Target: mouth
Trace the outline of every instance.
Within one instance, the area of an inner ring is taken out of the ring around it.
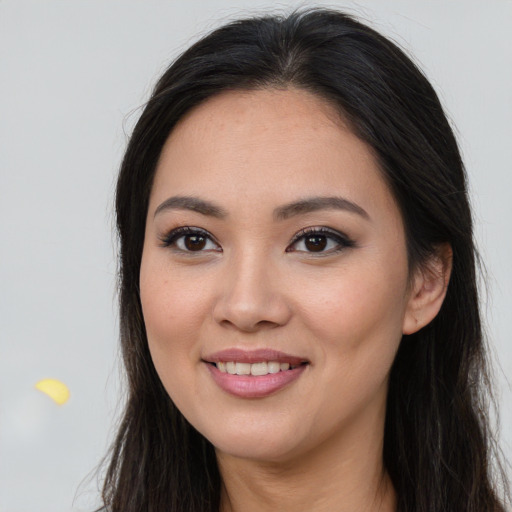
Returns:
[[[210,364],[215,365],[218,370],[223,373],[228,373],[232,375],[251,375],[256,376],[279,373],[281,371],[287,371],[302,365],[309,364],[309,360],[305,358],[275,350],[267,349],[244,350],[242,349],[232,348],[216,352],[203,357],[203,361]]]
[[[223,391],[241,398],[261,398],[275,393],[288,386],[299,378],[311,363],[306,359],[277,351],[262,349],[250,351],[236,349],[230,349],[212,354],[202,359],[206,364],[214,381]]]
[[[286,371],[295,369],[299,366],[309,364],[306,362],[302,362],[298,365],[291,364],[287,362],[271,361],[262,361],[254,363],[239,362],[233,361],[220,361],[215,363],[209,363],[216,366],[216,368],[222,373],[227,373],[231,375],[240,375],[263,376],[270,374],[275,374]]]

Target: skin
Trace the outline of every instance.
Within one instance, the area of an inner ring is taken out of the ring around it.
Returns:
[[[191,111],[173,130],[162,151],[150,197],[140,277],[140,292],[150,351],[158,373],[168,393],[189,422],[215,445],[223,483],[222,511],[325,511],[394,510],[395,496],[381,461],[388,375],[403,333],[412,333],[428,323],[436,315],[444,297],[449,270],[443,257],[431,263],[440,271],[416,271],[410,278],[402,218],[369,147],[354,135],[328,104],[307,92],[289,89],[230,92],[218,95]],[[214,381],[204,359],[210,353],[229,348],[249,349],[272,348],[300,357],[309,363],[298,379],[265,398],[240,398],[224,392]],[[328,207],[277,218],[276,209],[306,198],[342,197],[366,212]],[[350,243],[324,237],[326,249],[318,253],[296,236],[302,229],[322,227],[341,233]],[[181,207],[158,207],[174,196],[195,197],[215,204],[225,214],[222,218]],[[187,250],[185,235],[168,245],[163,242],[174,229],[184,226],[202,228],[210,236],[201,250]]]

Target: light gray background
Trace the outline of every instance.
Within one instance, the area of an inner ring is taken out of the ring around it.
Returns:
[[[87,478],[105,452],[119,401],[116,311],[114,285],[116,266],[112,230],[112,195],[116,170],[129,132],[154,81],[171,59],[203,33],[227,20],[272,5],[246,0],[110,1],[98,0],[0,0],[0,398],[0,512],[56,512],[90,510],[97,502],[96,477]],[[504,377],[512,374],[512,347],[508,322],[512,308],[512,200],[512,0],[447,1],[363,0],[329,3],[359,15],[409,50],[426,70],[456,126],[471,181],[481,251],[489,269],[492,300],[486,300],[487,326],[502,370],[498,375],[504,446],[510,460],[512,453],[512,392]],[[60,378],[71,388],[71,400],[60,408],[33,387],[44,377]],[[277,5],[282,7],[312,4],[289,1]]]

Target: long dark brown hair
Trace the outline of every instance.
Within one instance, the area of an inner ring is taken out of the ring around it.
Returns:
[[[149,353],[139,294],[139,275],[150,189],[161,149],[176,123],[191,109],[220,92],[229,90],[294,87],[309,91],[335,106],[350,124],[354,132],[375,151],[382,172],[400,208],[405,227],[410,269],[423,265],[440,244],[450,243],[453,251],[453,271],[442,311],[429,325],[413,335],[404,336],[390,374],[383,459],[396,491],[399,512],[504,512],[504,506],[498,497],[497,475],[506,488],[504,473],[494,470],[493,436],[488,421],[489,388],[476,282],[476,258],[464,168],[454,135],[434,90],[420,70],[395,44],[350,16],[335,11],[313,9],[282,16],[266,16],[232,22],[198,41],[171,65],[158,82],[132,134],[121,167],[117,186],[116,209],[120,249],[120,323],[122,352],[127,378],[127,402],[111,454],[103,491],[103,499],[110,512],[218,512],[221,482],[213,446],[186,421],[167,395],[157,375]]]

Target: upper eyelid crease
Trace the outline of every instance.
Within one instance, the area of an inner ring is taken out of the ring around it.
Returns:
[[[292,242],[301,238],[308,235],[314,234],[318,234],[326,236],[330,235],[334,238],[340,238],[344,240],[348,240],[350,238],[343,233],[335,229],[323,226],[314,226],[312,227],[307,227],[300,230],[292,237]]]
[[[337,242],[338,244],[347,248],[356,246],[355,241],[345,234],[335,229],[324,226],[310,226],[302,229],[294,234],[284,252],[292,252],[291,247],[296,244],[302,239],[308,236],[317,235],[324,236]],[[162,247],[168,247],[175,244],[179,238],[189,235],[201,235],[207,238],[212,242],[219,247],[222,253],[222,248],[214,236],[208,231],[202,228],[191,226],[180,226],[171,230],[164,235],[158,237],[162,243]]]
[[[189,235],[201,235],[209,239],[218,246],[219,244],[215,237],[210,233],[202,228],[190,226],[180,226],[165,233],[165,234],[158,237],[165,247],[175,242],[179,238]]]
[[[334,240],[348,248],[349,247],[356,247],[356,242],[352,239],[343,233],[333,229],[325,227],[311,227],[309,228],[305,228],[296,233],[289,244],[286,251],[289,252],[289,248],[294,245],[302,239],[308,236],[315,235],[325,236]]]

